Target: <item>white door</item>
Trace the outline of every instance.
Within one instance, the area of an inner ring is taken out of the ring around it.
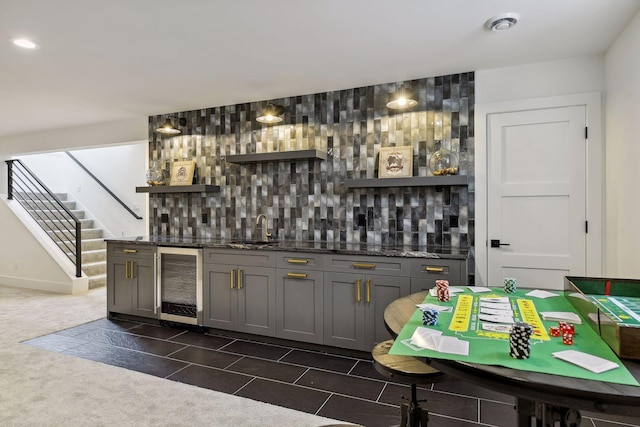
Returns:
[[[584,276],[586,271],[586,134],[586,113],[584,105],[491,114],[487,115],[487,237],[488,285],[501,286],[504,277],[516,277],[519,287],[555,289],[562,289],[564,275]]]

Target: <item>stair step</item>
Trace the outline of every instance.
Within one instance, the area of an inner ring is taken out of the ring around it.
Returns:
[[[69,215],[65,211],[49,210],[40,210],[26,209],[34,218],[38,218],[44,220],[65,220],[69,219]],[[85,212],[80,210],[70,210],[73,215],[79,220],[85,218]]]
[[[56,230],[61,229],[65,226],[69,225],[69,222],[58,219],[51,220],[47,219],[48,220],[37,220],[41,227],[47,230]],[[93,219],[88,219],[84,218],[79,220],[81,225],[81,229],[89,229],[93,227],[94,223]]]
[[[83,260],[82,266],[82,270],[87,276],[92,277],[106,274],[106,262],[99,262],[85,263]]]
[[[81,255],[82,255],[82,259],[83,265],[87,263],[106,262],[106,249],[98,249],[100,250],[95,250],[83,251]],[[71,258],[73,258],[73,254],[66,254]]]
[[[106,286],[106,280],[107,282],[106,274],[100,274],[102,275],[98,275],[89,277],[88,289],[92,289]]]
[[[75,234],[74,231],[66,230],[55,230],[46,232],[56,241],[60,241],[64,240],[68,241],[74,238]],[[81,229],[81,236],[82,240],[87,239],[97,239],[103,237],[103,229]]]

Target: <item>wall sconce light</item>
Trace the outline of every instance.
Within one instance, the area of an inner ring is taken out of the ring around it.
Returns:
[[[187,122],[187,118],[181,118],[174,116],[169,116],[161,126],[155,130],[158,133],[169,135],[177,135],[183,132],[174,126],[170,118],[174,118],[178,120],[178,124],[182,127],[186,126]]]
[[[272,104],[274,103],[269,102],[266,107],[262,112],[260,116],[256,117],[256,121],[266,124],[273,124],[283,122],[283,118],[279,116],[284,113],[284,107],[280,105]]]
[[[406,96],[405,93],[404,85],[402,85],[399,92],[399,96],[394,99],[386,104],[387,108],[392,109],[404,109],[411,108],[417,105],[417,101]]]

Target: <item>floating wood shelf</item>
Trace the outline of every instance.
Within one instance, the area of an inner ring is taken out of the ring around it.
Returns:
[[[307,150],[297,150],[277,152],[231,155],[227,155],[225,160],[229,163],[236,163],[240,164],[253,163],[268,162],[286,160],[309,159],[326,160],[327,156],[327,153],[316,149],[311,149]]]
[[[345,180],[345,186],[349,188],[359,188],[400,187],[423,186],[468,186],[468,177],[465,175],[450,175],[448,176],[420,177],[391,178],[357,179],[349,179]]]
[[[152,194],[173,193],[207,193],[220,192],[220,186],[201,184],[197,184],[195,185],[167,186],[152,186],[136,187],[136,193],[148,193]]]

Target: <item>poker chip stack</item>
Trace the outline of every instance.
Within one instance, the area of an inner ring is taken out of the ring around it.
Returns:
[[[433,326],[437,325],[438,321],[438,314],[439,314],[438,310],[432,309],[427,309],[423,311],[422,318],[423,325],[428,326]]]
[[[436,290],[438,301],[443,302],[450,302],[449,284],[448,280],[436,280],[435,282],[436,286]]]
[[[521,322],[516,322],[512,327],[509,340],[510,356],[517,359],[528,359],[530,356],[530,337],[533,333],[533,327],[529,324]]]
[[[507,293],[515,293],[517,285],[517,282],[515,278],[505,278],[503,282],[504,286],[504,292]]]

